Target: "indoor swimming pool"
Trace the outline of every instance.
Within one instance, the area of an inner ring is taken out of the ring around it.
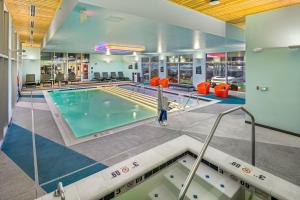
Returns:
[[[77,138],[118,127],[142,120],[156,116],[155,110],[143,105],[143,104],[130,101],[99,89],[79,89],[77,90],[65,90],[61,91],[59,90],[48,92],[51,98],[75,136]]]

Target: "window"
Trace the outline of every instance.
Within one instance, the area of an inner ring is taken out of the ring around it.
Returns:
[[[175,83],[188,84],[192,84],[193,82],[192,78],[193,74],[193,56],[191,55],[180,55],[178,56],[167,56],[167,76],[170,80],[170,82]]]
[[[181,63],[179,64],[180,74],[180,83],[185,84],[192,84],[193,82],[192,83],[193,68],[193,64],[191,63]]]
[[[152,57],[143,57],[141,58],[142,64],[142,72],[143,82],[148,82],[151,78],[159,76],[159,58],[158,56],[154,56]]]
[[[245,84],[244,86],[245,78],[244,70],[245,64],[244,60],[245,56],[245,52],[230,52],[226,53],[210,53],[206,55],[206,77],[207,81],[209,81],[213,84],[226,83],[226,82],[231,85],[231,89],[234,90],[244,91],[245,89]]]
[[[167,63],[167,77],[168,77],[170,82],[173,83],[178,83],[178,64],[176,63]]]

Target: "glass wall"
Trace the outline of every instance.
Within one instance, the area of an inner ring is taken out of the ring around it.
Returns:
[[[159,58],[158,56],[154,56],[152,57],[142,57],[141,61],[142,69],[142,74],[143,82],[149,82],[150,79],[154,77],[158,77],[159,75]]]
[[[167,76],[172,83],[188,84],[192,84],[193,82],[192,78],[193,74],[193,56],[191,55],[180,55],[178,56],[167,56]]]
[[[74,53],[54,52],[41,52],[41,74],[46,74],[48,78],[55,80],[57,74],[59,73],[63,74],[66,80],[68,79],[68,75],[72,72],[74,72],[78,80],[87,79],[88,79],[88,72],[89,54]]]
[[[151,78],[156,77],[160,76],[159,75],[159,70],[158,72],[159,68],[159,57],[157,56],[153,56],[155,57],[151,57],[150,67],[151,73],[150,71],[151,77]]]
[[[207,66],[206,73],[206,77],[207,81],[212,81],[212,79],[226,79],[225,74],[226,62],[225,57],[225,53],[208,53],[206,57],[206,68]]]
[[[150,65],[150,58],[148,57],[143,57],[141,61],[142,61],[141,66],[142,64],[142,78],[143,80],[141,81],[145,82],[149,82],[150,78],[149,80],[150,76],[150,69],[149,71]]]
[[[210,53],[206,55],[206,79],[214,85],[216,85],[220,83],[227,83],[231,85],[231,90],[245,91],[245,52],[231,52],[225,53],[221,52],[223,53]]]

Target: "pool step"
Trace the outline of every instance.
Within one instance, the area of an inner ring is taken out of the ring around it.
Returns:
[[[103,87],[102,89],[105,91],[112,93],[119,96],[124,97],[129,99],[146,105],[156,109],[157,107],[157,103],[155,98],[151,99],[145,95],[138,94],[137,92],[133,92],[128,90],[115,87]]]
[[[191,200],[231,200],[219,191],[217,190],[212,191],[214,187],[212,187],[207,184],[201,184],[194,179],[191,183],[189,188],[186,194],[186,199]],[[164,175],[167,180],[179,191],[182,188],[185,181],[188,175],[187,171],[186,171],[181,167],[177,167],[172,170],[168,172]]]
[[[167,186],[163,185],[160,185],[149,193],[148,196],[151,200],[176,200],[177,198],[174,193],[173,193],[169,190]]]
[[[155,101],[156,103],[156,98],[148,95],[143,94],[129,90],[121,88],[115,87],[113,87],[108,90],[112,91],[117,92],[124,94],[127,94],[131,96],[140,97],[144,99],[144,100]]]
[[[232,198],[239,192],[240,188],[240,186],[239,181],[235,180],[232,178],[227,174],[221,174],[216,171],[213,169],[207,166],[203,163],[201,163],[197,171],[196,170],[196,175],[204,181],[208,183],[215,188],[226,195],[227,197]],[[195,160],[192,156],[186,156],[178,160],[179,163],[187,169],[190,170],[194,164]]]

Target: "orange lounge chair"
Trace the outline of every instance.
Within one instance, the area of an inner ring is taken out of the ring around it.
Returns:
[[[160,80],[159,83],[163,88],[168,88],[169,84],[169,79],[168,78],[164,78]]]
[[[202,82],[198,84],[197,87],[198,93],[206,95],[209,94],[210,86],[210,82]]]
[[[159,79],[159,77],[155,77],[150,80],[150,85],[153,86],[158,86],[159,84],[160,77]]]
[[[228,97],[228,93],[229,91],[230,85],[223,83],[221,84],[220,84],[214,87],[215,92],[215,96],[219,97],[226,98]]]

